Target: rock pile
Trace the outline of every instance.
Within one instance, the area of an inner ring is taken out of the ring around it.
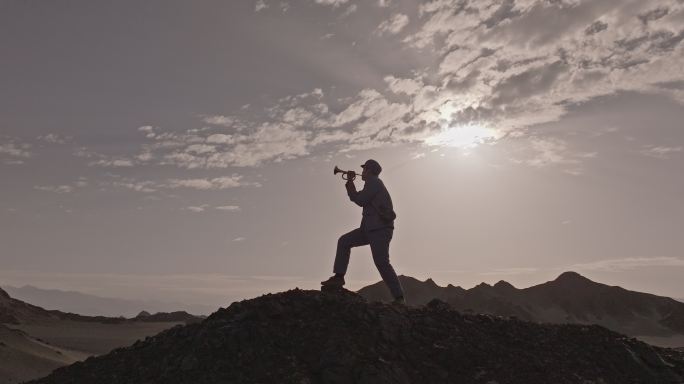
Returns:
[[[310,383],[486,383],[490,384],[579,383],[682,383],[684,375],[684,352],[657,348],[597,326],[539,324],[485,315],[463,315],[439,300],[418,308],[366,302],[361,296],[349,292],[329,293],[295,290],[235,303],[215,313],[201,323],[175,327],[131,346],[60,369],[34,384],[141,383]]]

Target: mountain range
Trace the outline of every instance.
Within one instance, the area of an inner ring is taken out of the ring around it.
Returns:
[[[132,317],[144,310],[152,313],[161,312],[170,312],[183,310],[190,313],[202,315],[212,313],[216,307],[206,305],[148,300],[134,300],[104,297],[72,291],[39,288],[28,284],[21,287],[5,286],[1,287],[14,298],[21,300],[46,309],[52,309],[89,316],[123,317]]]
[[[592,281],[575,272],[565,272],[552,281],[519,290],[505,281],[500,281],[492,286],[484,283],[467,290],[453,285],[442,287],[430,279],[422,281],[406,276],[399,277],[410,305],[422,305],[435,298],[445,301],[455,309],[467,313],[482,313],[516,318],[527,321],[553,323],[598,324],[621,333],[633,336],[642,336],[665,337],[676,335],[684,335],[684,303],[665,297],[627,290],[617,286],[610,286]],[[390,297],[383,281],[358,290],[359,294],[371,301],[389,301]]]

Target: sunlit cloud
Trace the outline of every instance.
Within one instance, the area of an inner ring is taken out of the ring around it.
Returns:
[[[499,134],[494,130],[474,124],[445,127],[442,131],[425,139],[424,143],[430,146],[450,147],[463,148],[474,148],[481,144],[489,142],[498,138]]]
[[[408,16],[403,14],[394,14],[391,18],[387,20],[382,22],[378,27],[376,31],[378,35],[390,34],[391,35],[397,34],[407,26],[409,22]]]

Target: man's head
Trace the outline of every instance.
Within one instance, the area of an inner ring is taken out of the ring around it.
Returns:
[[[362,180],[366,180],[366,177],[370,175],[377,176],[381,173],[382,169],[382,168],[378,162],[374,160],[370,159],[369,159],[362,165],[361,166],[363,170],[362,175]]]

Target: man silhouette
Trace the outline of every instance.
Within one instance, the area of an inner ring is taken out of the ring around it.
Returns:
[[[389,260],[389,247],[393,234],[395,217],[391,198],[382,180],[378,177],[382,170],[380,165],[377,161],[370,159],[361,166],[363,170],[361,177],[365,182],[363,190],[357,192],[351,176],[345,185],[350,200],[363,208],[361,226],[341,236],[338,241],[333,271],[335,275],[320,283],[324,287],[342,287],[345,283],[344,277],[349,263],[351,248],[366,245],[370,245],[374,262],[383,280],[388,287],[394,299],[393,303],[405,304],[404,293],[397,276]]]

